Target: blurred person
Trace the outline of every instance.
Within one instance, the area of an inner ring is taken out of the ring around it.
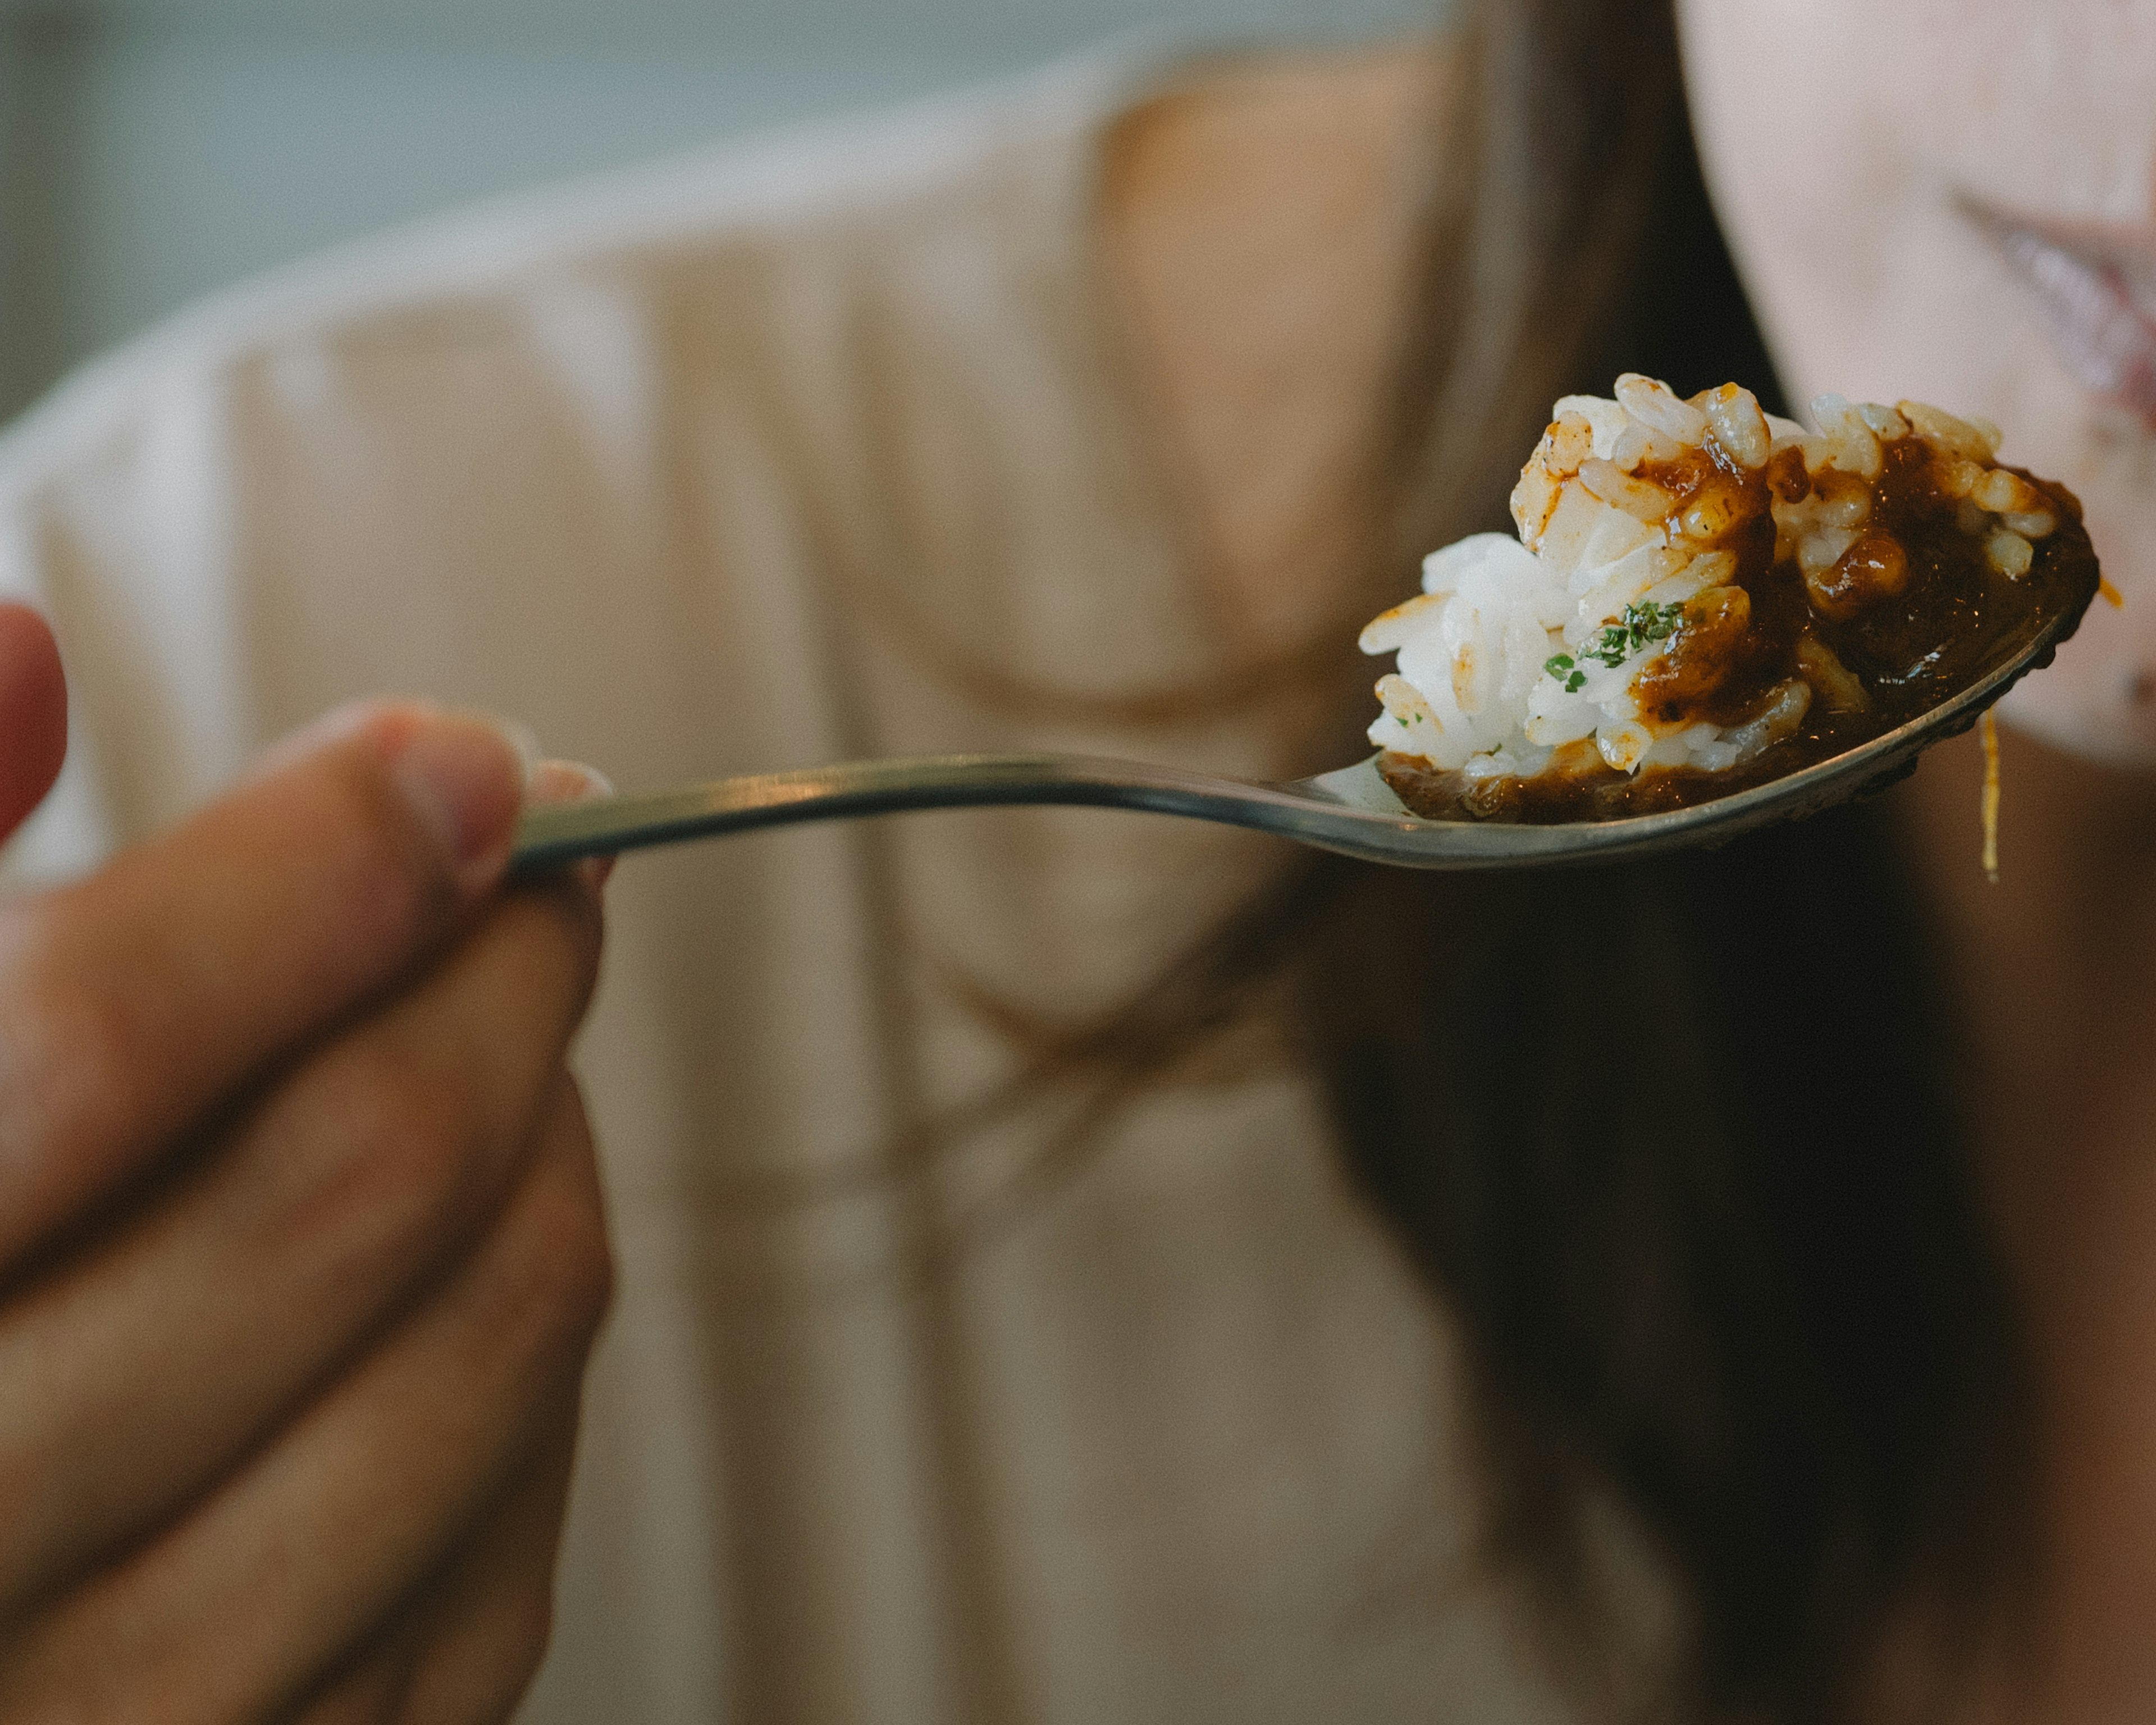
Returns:
[[[225,300],[95,371],[14,433],[0,454],[0,567],[53,616],[77,687],[73,764],[16,854],[26,871],[79,871],[176,820],[325,703],[388,687],[505,713],[638,785],[844,757],[1014,748],[1146,755],[1281,778],[1348,758],[1368,700],[1353,634],[1430,546],[1491,522],[1554,396],[1634,367],[1691,389],[1770,371],[1704,194],[1676,79],[1680,36],[1700,153],[1783,376],[1800,389],[1924,398],[2006,425],[2011,457],[2074,485],[2128,604],[2015,696],[2005,885],[1979,880],[1968,750],[1946,747],[1897,796],[1697,857],[1559,876],[1450,881],[1304,858],[1244,834],[1101,814],[1004,811],[769,834],[641,859],[614,886],[607,983],[577,1057],[600,1123],[621,1290],[589,1381],[552,1653],[525,1717],[846,1721],[2130,1718],[2150,1710],[2156,1387],[2143,1348],[2156,679],[2146,572],[2156,7],[2094,0],[2030,8],[1723,0],[1515,0],[1427,44],[1168,65],[1094,59],[1013,89],[514,207]],[[223,1368],[37,1379],[56,1430],[135,1439],[11,1451],[0,1552],[28,1550],[8,1669],[116,1715],[500,1717],[535,1651],[559,1508],[546,1468],[596,1290],[587,1193],[542,1332],[556,1419],[451,1348],[389,1402],[389,1427],[308,1467],[279,1459],[372,1379],[364,1343],[272,1280],[186,1285],[155,1262],[120,1278]],[[422,929],[382,911],[320,800],[393,758],[410,709],[354,720],[82,886],[18,903],[19,926],[113,927],[106,949],[47,934],[32,981],[108,978],[89,1087],[146,1099],[16,1151],[33,1183],[3,1332],[133,1239],[69,1166],[159,1171],[141,1225],[196,1266],[251,1267],[214,1189],[306,1147],[306,1072],[495,939],[553,979],[471,983],[465,1033],[424,1086],[362,1053],[328,1111],[363,1123],[342,1211],[399,1243],[494,1213],[503,1142],[466,1096],[567,1096],[552,1062],[575,1019],[588,883],[501,893],[501,797],[469,895]],[[490,1472],[425,1423],[552,1431]],[[213,1577],[157,1615],[109,1602],[160,1564]],[[352,1294],[336,1240],[297,1230],[289,1271]],[[40,1050],[38,994],[0,966],[0,1010]],[[162,1052],[223,1011],[237,1026],[207,1067]],[[311,940],[349,967],[290,1006]],[[395,1250],[364,1289],[435,1288]],[[481,1532],[480,1478],[525,1507]]]

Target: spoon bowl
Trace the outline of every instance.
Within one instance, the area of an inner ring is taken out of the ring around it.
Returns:
[[[2023,675],[2046,664],[2080,620],[2075,613],[2050,618],[2012,656],[1974,684],[1914,720],[1832,758],[1712,800],[1659,813],[1603,821],[1541,824],[1422,819],[1408,810],[1378,773],[1376,756],[1335,772],[1283,783],[1255,783],[1114,759],[1043,754],[955,756],[874,761],[732,778],[670,791],[615,796],[530,809],[521,824],[511,868],[527,874],[584,857],[809,821],[925,809],[1024,804],[1114,808],[1172,814],[1255,829],[1322,849],[1394,865],[1454,870],[1611,861],[1725,841],[1750,829],[1804,816],[1905,776],[1925,747],[1968,729]]]

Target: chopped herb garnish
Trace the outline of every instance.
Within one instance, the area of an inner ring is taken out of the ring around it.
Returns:
[[[1607,625],[1579,650],[1583,658],[1597,661],[1614,670],[1648,644],[1668,639],[1681,626],[1685,611],[1682,603],[1627,605],[1620,623]],[[1545,662],[1546,673],[1563,682],[1568,692],[1577,692],[1584,685],[1585,675],[1570,655],[1558,654]]]
[[[1545,673],[1563,683],[1567,692],[1577,692],[1585,682],[1585,672],[1575,669],[1575,660],[1568,655],[1560,653],[1546,660]]]

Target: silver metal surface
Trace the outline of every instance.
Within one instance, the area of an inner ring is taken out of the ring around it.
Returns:
[[[2077,614],[2051,619],[2010,663],[1922,717],[1838,757],[1766,783],[1686,809],[1610,821],[1544,825],[1422,820],[1408,812],[1378,774],[1375,757],[1311,779],[1277,784],[1250,783],[1118,760],[1050,755],[963,756],[866,762],[737,778],[665,792],[624,795],[531,810],[521,823],[513,866],[531,872],[582,857],[808,821],[927,809],[1016,804],[1087,806],[1151,811],[1248,827],[1332,851],[1409,867],[1462,870],[1611,860],[1719,842],[1752,828],[1810,814],[1900,775],[1924,747],[1968,727],[2023,674],[2045,662],[2079,619]]]

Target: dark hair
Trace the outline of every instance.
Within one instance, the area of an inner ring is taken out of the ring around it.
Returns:
[[[1482,1390],[1497,1548],[1520,1560],[1543,1604],[1593,1618],[1583,1518],[1597,1491],[1614,1488],[1689,1595],[1697,1700],[1792,1721],[1829,1717],[1880,1615],[1921,1584],[1970,1576],[1969,1517],[2000,1475],[2018,1373],[2007,1312],[1945,1090],[1928,961],[1881,824],[1859,809],[1666,864],[1466,883],[1357,875],[1336,897],[1306,954],[1302,1023],[1324,1070],[1354,1173],[1459,1318]]]
[[[1837,1717],[1888,1613],[1923,1602],[1935,1623],[1977,1625],[2014,1565],[2026,1385],[2005,1281],[1988,1232],[1948,1079],[1950,1035],[1922,914],[1879,806],[1864,804],[1676,860],[1550,875],[1433,879],[1338,864],[1300,952],[1301,1029],[1326,1080],[1354,1175],[1456,1317],[1480,1389],[1495,1542],[1573,1651],[1596,1647],[1591,1510],[1614,1495],[1679,1584],[1689,1611],[1686,1709],[1799,1722]],[[1617,368],[1665,376],[1683,393],[1734,377],[1773,399],[1772,371],[1711,210],[1676,80],[1666,3],[1516,0],[1485,11],[1483,148],[1520,146],[1523,112],[1566,116],[1574,135],[1537,143],[1547,165],[1521,176],[1555,207],[1531,213],[1504,205],[1519,190],[1486,175],[1471,234],[1545,233],[1534,270],[1548,281],[1586,253],[1598,311],[1563,325],[1573,387],[1606,388]]]

